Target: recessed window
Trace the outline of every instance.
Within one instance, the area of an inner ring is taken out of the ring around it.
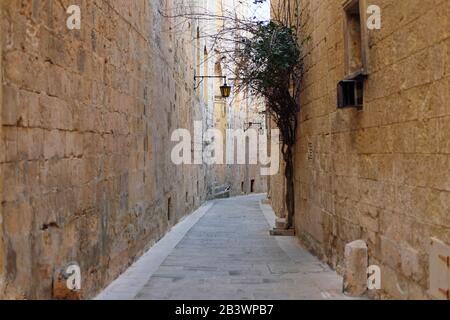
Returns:
[[[338,108],[342,108],[355,107],[359,109],[363,108],[363,90],[364,84],[362,79],[357,79],[353,80],[344,80],[338,83]]]
[[[171,197],[169,197],[167,203],[167,216],[169,222],[171,220],[172,212],[172,204]]]
[[[337,84],[337,102],[338,108],[354,107],[362,111],[364,100],[364,80],[368,74],[368,37],[367,28],[365,22],[367,19],[367,5],[366,0],[349,0],[344,5],[344,25],[345,59],[344,63],[345,67],[345,78]]]
[[[349,0],[344,6],[344,10],[345,14],[344,19],[344,30],[345,52],[345,63],[346,79],[352,79],[358,76],[368,74],[368,68],[367,64],[368,58],[368,39],[367,30],[365,22],[367,20],[366,15],[366,9],[367,7],[366,0]]]
[[[203,62],[203,75],[207,77],[209,76],[208,59],[208,52],[206,46],[204,48],[203,59],[202,64]],[[205,78],[203,84],[203,95],[204,103],[207,105],[209,101],[209,82],[207,78]]]
[[[201,49],[200,34],[200,30],[199,26],[197,26],[196,43],[195,47],[196,51],[196,57],[195,61],[196,65],[195,74],[196,76],[200,76],[201,70]],[[200,97],[200,90],[197,90],[196,93],[197,97]]]

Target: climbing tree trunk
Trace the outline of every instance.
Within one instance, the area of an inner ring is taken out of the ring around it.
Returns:
[[[287,86],[284,90],[280,90],[281,94],[277,97],[277,101],[283,101],[278,108],[271,104],[272,110],[278,110],[276,121],[277,126],[280,131],[282,143],[282,148],[281,148],[285,165],[285,172],[284,170],[286,187],[285,201],[286,211],[287,214],[285,228],[290,229],[294,227],[295,201],[294,169],[294,148],[296,141],[296,133],[298,124],[297,115],[297,110],[299,110],[295,99],[290,94]]]
[[[293,222],[295,210],[295,206],[294,183],[294,166],[293,159],[292,146],[288,146],[288,150],[286,150],[284,157],[285,163],[285,167],[286,189],[286,199],[285,197],[287,213],[286,222],[286,229],[289,229],[293,228]]]

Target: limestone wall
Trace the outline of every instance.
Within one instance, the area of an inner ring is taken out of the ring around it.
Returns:
[[[369,31],[369,78],[365,80],[364,107],[361,112],[354,109],[337,110],[337,83],[345,77],[344,64],[343,0],[303,0],[301,38],[311,37],[305,44],[305,71],[297,146],[295,155],[296,169],[296,230],[298,235],[309,248],[339,270],[342,265],[345,244],[357,239],[364,239],[368,243],[370,264],[381,265],[383,293],[396,298],[427,298],[429,274],[428,265],[430,237],[435,237],[450,245],[450,90],[450,1],[423,1],[371,0],[366,3],[381,6],[382,29]]]
[[[3,231],[3,222],[2,205],[0,205],[0,291],[3,291],[4,283],[4,252]],[[0,23],[0,80],[2,77],[3,71],[2,46],[3,40],[2,42],[3,34],[3,25],[4,24]],[[3,111],[2,113],[3,98],[2,94],[3,90],[1,83],[0,84],[0,137],[2,137],[2,127],[1,122]],[[0,154],[3,154],[5,152],[4,148],[4,144],[0,142]],[[2,166],[0,166],[0,182],[1,182],[3,177],[3,173]],[[0,195],[3,193],[3,184],[4,183],[0,183]],[[0,6],[0,17],[2,17],[2,6]]]
[[[276,215],[281,218],[285,218],[287,214],[286,209],[285,201],[286,195],[286,181],[284,172],[285,168],[285,165],[281,151],[282,150],[278,150],[280,157],[280,166],[278,174],[271,176],[267,177],[268,191],[268,198],[273,209]],[[276,128],[276,124],[272,121],[269,121],[271,128]],[[272,149],[270,152],[273,153]],[[269,135],[271,134],[269,131]]]
[[[170,1],[61,1],[1,0],[2,87],[3,92],[0,133],[0,162],[2,178],[0,222],[0,237],[4,242],[4,251],[0,246],[0,298],[51,298],[53,273],[68,262],[75,261],[81,265],[83,297],[91,297],[112,280],[181,218],[199,206],[206,197],[207,172],[203,166],[173,166],[170,160],[170,135],[174,128],[192,128],[194,120],[203,120],[204,100],[192,91],[193,77],[196,64],[193,39],[196,35],[196,25],[187,25],[186,32],[170,33],[171,22],[161,17],[158,12],[162,5],[170,6]],[[72,4],[81,5],[82,29],[71,31],[66,28],[66,8]]]

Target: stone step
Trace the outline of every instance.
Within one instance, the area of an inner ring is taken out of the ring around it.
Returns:
[[[214,188],[214,192],[215,194],[223,192],[228,190],[231,188],[227,185],[218,185],[220,186],[215,186]]]
[[[213,189],[213,194],[208,197],[208,200],[219,199],[229,198],[231,195],[231,187],[227,185],[221,185],[219,186],[214,186]]]
[[[229,191],[225,191],[217,193],[214,196],[214,198],[217,199],[230,198],[230,191],[228,190]]]
[[[295,236],[295,231],[293,228],[289,229],[281,229],[275,228],[271,230],[270,231],[270,235],[273,236]]]
[[[277,218],[275,222],[275,228],[278,229],[287,229],[285,228],[286,224],[286,219],[284,218]]]

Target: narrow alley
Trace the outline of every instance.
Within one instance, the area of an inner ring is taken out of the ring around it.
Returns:
[[[152,300],[156,299],[197,300],[220,300],[253,299],[261,300],[302,299],[335,299],[346,298],[342,293],[342,280],[336,273],[299,246],[295,237],[270,237],[269,230],[274,221],[275,217],[269,205],[262,204],[265,195],[253,195],[214,201],[203,206],[195,213],[181,222],[124,274],[99,295],[96,299],[137,299]]]
[[[305,300],[450,300],[450,0],[157,0],[0,0],[0,300],[167,300],[156,305],[166,307],[180,300],[248,300],[256,306],[256,301]]]

